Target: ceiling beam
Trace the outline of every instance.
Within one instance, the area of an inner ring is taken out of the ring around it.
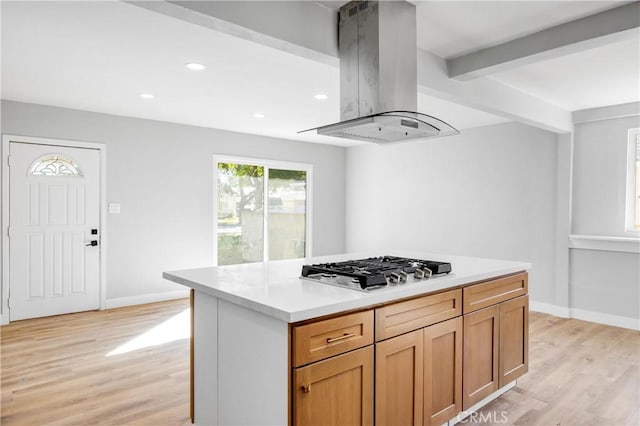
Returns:
[[[571,54],[619,41],[637,37],[640,32],[640,1],[631,3],[546,29],[517,39],[447,60],[448,76],[460,81],[465,81],[528,64]]]
[[[466,82],[461,82],[448,77],[446,60],[429,52],[418,49],[418,89],[423,93],[493,114],[556,133],[568,133],[573,131],[573,126],[571,112],[521,91],[492,79],[484,78]]]
[[[251,41],[329,65],[338,66],[338,41],[337,37],[338,15],[332,10],[316,2],[306,1],[192,1],[124,0],[127,3],[236,37]]]

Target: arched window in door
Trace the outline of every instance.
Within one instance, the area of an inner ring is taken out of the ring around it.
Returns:
[[[57,154],[50,155],[47,155],[39,158],[33,162],[29,169],[29,174],[36,176],[52,176],[75,177],[81,177],[82,175],[81,169],[77,163],[71,159],[65,156]]]

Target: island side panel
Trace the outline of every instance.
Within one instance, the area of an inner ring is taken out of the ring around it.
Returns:
[[[194,325],[193,333],[194,357],[194,419],[196,425],[218,425],[218,321],[218,298],[195,290],[194,297]]]
[[[220,299],[218,303],[218,367],[219,413],[218,419],[220,425],[287,425],[288,418],[288,324],[274,318]]]

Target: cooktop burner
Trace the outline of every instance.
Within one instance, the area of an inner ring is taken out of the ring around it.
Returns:
[[[452,271],[451,263],[391,256],[381,256],[363,259],[320,264],[306,265],[302,267],[302,278],[333,285],[366,291],[385,287],[391,285],[399,285],[416,282],[447,274]]]

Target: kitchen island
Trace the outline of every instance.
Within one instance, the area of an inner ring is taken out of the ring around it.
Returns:
[[[514,385],[514,380],[527,370],[528,315],[527,272],[532,265],[520,262],[418,253],[394,253],[402,256],[451,262],[453,273],[416,283],[361,292],[299,279],[302,265],[376,256],[381,253],[361,253],[314,258],[164,272],[164,278],[192,288],[192,417],[196,424],[243,425],[328,424],[332,423],[373,424],[406,423],[443,424],[475,410]]]

